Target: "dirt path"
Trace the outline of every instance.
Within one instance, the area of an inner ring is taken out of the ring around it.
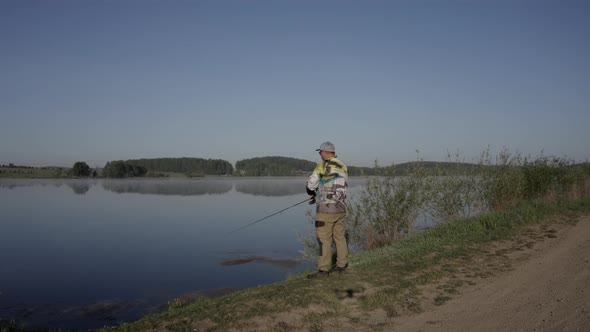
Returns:
[[[582,217],[575,225],[563,224],[555,229],[555,237],[534,243],[527,252],[522,252],[513,258],[512,270],[498,275],[461,290],[461,294],[456,296],[441,306],[433,306],[418,314],[398,317],[391,322],[391,326],[394,331],[590,331],[590,216]]]

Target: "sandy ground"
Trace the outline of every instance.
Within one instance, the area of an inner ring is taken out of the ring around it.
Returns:
[[[418,314],[398,317],[391,322],[392,331],[590,331],[590,216],[580,218],[576,224],[560,224],[555,231],[555,237],[533,243],[530,249],[513,258],[512,269],[461,290],[459,295],[440,306],[433,306]]]

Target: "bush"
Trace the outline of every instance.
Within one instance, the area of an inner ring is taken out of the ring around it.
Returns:
[[[465,163],[457,153],[454,161],[450,161],[452,156],[448,155],[448,162],[435,168],[433,172],[433,177],[427,195],[428,199],[428,203],[426,207],[428,215],[436,222],[448,222],[470,216],[481,212],[487,209],[488,204],[485,199],[485,192],[482,185],[481,169],[478,165]]]
[[[86,177],[90,176],[91,170],[90,172],[90,167],[84,162],[79,161],[74,164],[71,171],[73,176],[80,177]]]
[[[368,178],[366,186],[357,198],[350,200],[347,218],[347,224],[352,242],[361,248],[367,250],[391,244],[409,232],[426,204],[426,195],[429,185],[428,174],[420,161],[412,166],[406,176],[398,177],[394,165],[387,169],[386,173],[382,174],[379,165],[375,165],[375,176]]]
[[[488,149],[482,153],[478,164],[468,164],[461,161],[457,154],[455,162],[441,163],[442,167],[427,170],[421,160],[414,163],[405,176],[396,176],[395,165],[385,170],[375,165],[375,176],[367,177],[367,183],[358,196],[350,198],[347,225],[351,241],[360,248],[367,250],[391,244],[410,232],[418,216],[427,215],[437,222],[448,222],[474,215],[514,207],[523,202],[538,200],[570,200],[590,196],[590,167],[588,163],[576,165],[564,158],[550,157],[524,158],[519,154],[513,154],[506,148],[493,158]]]
[[[102,172],[104,177],[115,178],[138,177],[144,176],[147,172],[146,168],[142,166],[134,165],[125,162],[119,161],[113,162],[107,162]]]

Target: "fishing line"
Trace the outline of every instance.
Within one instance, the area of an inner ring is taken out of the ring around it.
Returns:
[[[227,234],[229,234],[233,233],[248,227],[264,220],[278,214],[296,206],[304,203],[309,201],[315,197],[310,197],[300,202],[286,208],[267,216],[250,223],[232,231]]]

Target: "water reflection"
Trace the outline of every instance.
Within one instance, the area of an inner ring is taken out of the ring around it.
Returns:
[[[63,185],[67,180],[63,179],[4,179],[0,178],[0,188],[4,188],[13,189],[21,187],[46,186],[50,186],[59,187]],[[68,180],[71,181],[77,181],[75,180]]]
[[[223,194],[228,192],[235,188],[236,192],[258,196],[288,196],[304,193],[305,178],[211,178],[197,179],[166,179],[160,180],[156,179],[134,180],[104,180],[102,186],[106,190],[118,193],[130,193],[189,196],[211,194]]]
[[[135,320],[175,298],[207,295],[205,290],[215,290],[219,293],[276,282],[307,268],[299,255],[302,246],[296,234],[304,234],[314,231],[313,223],[305,222],[307,206],[302,205],[277,215],[268,221],[228,237],[229,232],[251,221],[284,208],[307,197],[304,189],[305,177],[279,178],[244,178],[221,177],[193,179],[0,179],[0,231],[6,235],[0,243],[0,317],[12,317],[33,327],[53,326],[67,330],[97,328],[115,322]],[[358,185],[359,180],[350,180],[350,186]]]
[[[206,295],[205,290],[227,290],[257,286],[283,280],[289,275],[307,267],[298,254],[302,246],[296,235],[305,233],[314,226],[305,221],[305,207],[291,209],[274,217],[272,222],[261,224],[231,236],[227,233],[249,221],[284,208],[307,197],[303,188],[305,178],[213,178],[191,179],[0,179],[0,231],[6,235],[0,243],[0,317],[12,317],[32,327],[52,326],[58,329],[92,329],[117,322],[135,320],[175,298]]]
[[[162,195],[192,196],[229,193],[233,188],[240,193],[257,196],[277,197],[282,196],[290,196],[305,193],[305,177],[232,178],[221,178],[212,177],[199,179],[79,179],[0,179],[0,188],[14,189],[19,187],[48,186],[60,187],[66,184],[75,194],[84,195],[94,186],[101,185],[103,189],[116,193],[130,193]],[[366,181],[362,178],[350,178],[348,187],[354,187]]]
[[[74,193],[78,195],[82,195],[86,194],[94,183],[86,182],[70,182],[66,184],[72,189]]]
[[[268,178],[257,178],[243,179],[236,182],[235,187],[238,192],[258,196],[290,196],[305,193],[305,185],[308,178],[304,177],[282,178],[270,177]],[[355,187],[366,181],[364,178],[350,178],[348,182],[349,187]]]
[[[18,188],[41,186],[39,187],[53,187],[58,188],[65,185],[72,189],[73,193],[81,195],[86,194],[91,188],[93,186],[97,184],[97,180],[93,179],[0,179],[0,188],[7,188],[11,190]]]
[[[229,192],[233,187],[233,182],[216,179],[208,180],[204,179],[194,180],[156,180],[150,179],[148,180],[104,180],[102,185],[105,190],[117,193],[137,193],[144,194],[167,195],[193,196],[211,194],[221,194]]]
[[[286,179],[283,181],[277,181],[276,178],[254,178],[250,179],[245,179],[236,183],[236,190],[241,193],[259,196],[288,196],[298,194],[305,192],[304,186],[306,179],[304,178]]]

